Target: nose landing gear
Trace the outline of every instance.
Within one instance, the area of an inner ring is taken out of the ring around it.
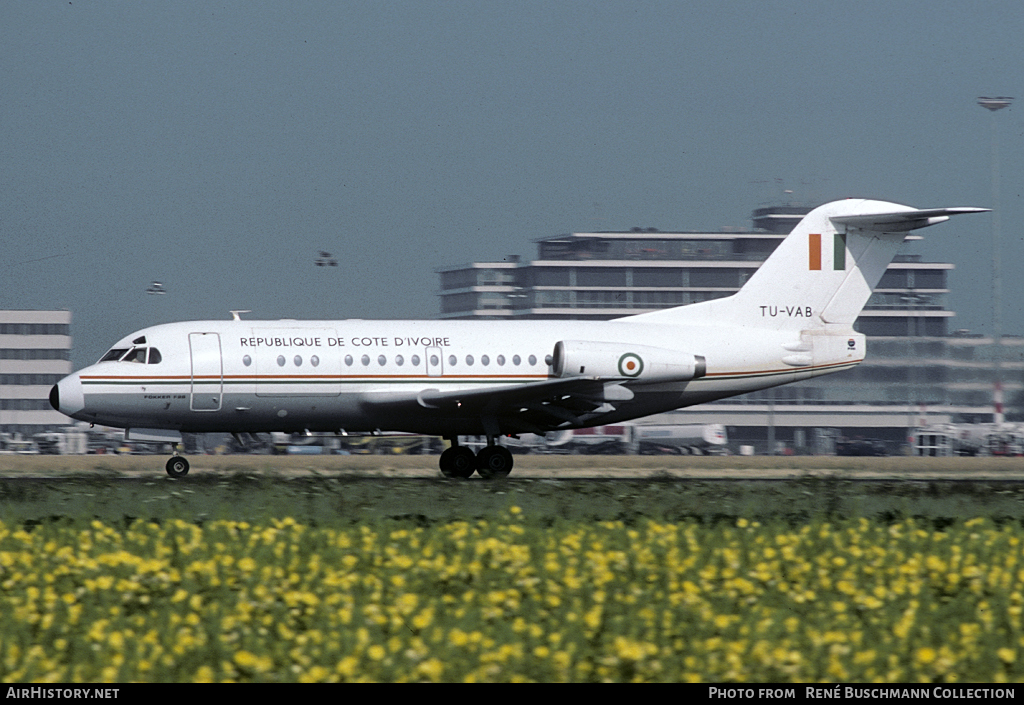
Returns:
[[[181,478],[188,474],[190,466],[187,460],[183,457],[175,455],[167,461],[165,468],[168,475],[173,478]]]
[[[511,471],[513,466],[513,458],[511,452],[506,448],[495,444],[493,437],[488,437],[488,445],[477,454],[467,447],[458,445],[457,436],[449,439],[453,445],[441,454],[439,463],[442,476],[453,478],[469,478],[475,470],[483,479],[493,479],[506,477]]]

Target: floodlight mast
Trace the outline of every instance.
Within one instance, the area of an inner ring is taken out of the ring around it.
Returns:
[[[1004,421],[1003,400],[1001,378],[1002,336],[1001,329],[1001,275],[1000,264],[1001,256],[999,160],[999,152],[995,116],[996,112],[1011,105],[1014,97],[1002,96],[989,97],[983,96],[977,99],[977,104],[992,112],[991,129],[992,155],[992,265],[992,329],[995,373],[994,388],[994,422],[1001,425]]]

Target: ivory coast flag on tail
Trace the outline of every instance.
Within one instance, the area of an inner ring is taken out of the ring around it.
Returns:
[[[838,271],[843,271],[846,267],[846,233],[833,233],[833,270]],[[818,233],[810,233],[808,250],[809,254],[809,270],[822,270],[822,236]]]

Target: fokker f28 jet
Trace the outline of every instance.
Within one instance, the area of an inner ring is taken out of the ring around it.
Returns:
[[[511,453],[495,441],[502,436],[605,425],[849,369],[865,359],[865,337],[852,326],[909,231],[945,221],[951,215],[986,211],[980,208],[916,209],[888,202],[853,199],[827,203],[809,213],[737,293],[728,297],[606,321],[450,321],[366,320],[278,321],[234,320],[182,322],[149,327],[120,339],[97,363],[64,378],[50,391],[51,406],[74,419],[126,429],[126,440],[180,442],[182,432],[353,432],[402,431],[442,436],[452,443],[440,456],[441,473],[450,477],[505,477],[514,465]],[[457,443],[460,435],[486,435],[488,445],[477,453]],[[165,465],[171,477],[185,476],[190,465],[177,453]]]

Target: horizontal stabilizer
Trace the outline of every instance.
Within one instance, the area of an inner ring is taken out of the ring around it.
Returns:
[[[988,212],[989,209],[970,207],[956,207],[952,208],[922,209],[912,209],[905,211],[833,216],[829,218],[836,225],[844,225],[862,230],[882,232],[904,232],[937,224],[947,220],[953,215],[972,213]]]

